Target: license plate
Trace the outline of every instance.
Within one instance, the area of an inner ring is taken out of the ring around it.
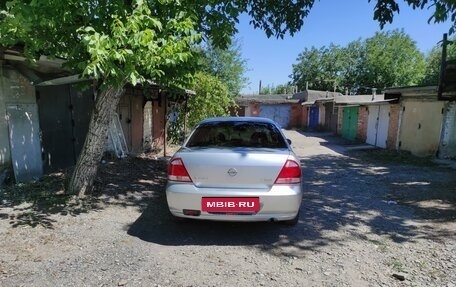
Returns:
[[[202,211],[209,212],[235,213],[254,213],[259,211],[260,207],[259,197],[244,197],[240,198],[222,197],[203,197],[202,200]]]

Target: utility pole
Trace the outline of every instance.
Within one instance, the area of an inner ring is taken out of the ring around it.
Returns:
[[[450,96],[445,94],[451,90],[452,93],[456,92],[455,90],[456,82],[454,79],[454,75],[456,74],[456,60],[447,61],[447,48],[448,44],[454,44],[454,41],[449,41],[448,38],[447,33],[443,34],[442,49],[442,55],[440,69],[440,73],[438,91],[438,100],[455,100],[456,96],[454,95]]]

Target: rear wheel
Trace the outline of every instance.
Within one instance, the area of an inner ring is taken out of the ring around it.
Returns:
[[[282,224],[288,226],[294,226],[298,223],[299,219],[299,215],[300,213],[298,210],[298,213],[294,218],[289,220],[281,221]]]
[[[173,215],[169,210],[169,216],[172,222],[179,223],[183,223],[188,221],[188,219],[186,218],[180,217]]]

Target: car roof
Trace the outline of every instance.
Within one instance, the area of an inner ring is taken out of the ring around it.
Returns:
[[[276,125],[276,123],[270,119],[261,117],[211,117],[213,118],[208,118],[200,122],[199,124],[203,124],[217,122],[251,122],[266,123],[270,123]]]

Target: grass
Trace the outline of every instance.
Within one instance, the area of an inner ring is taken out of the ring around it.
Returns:
[[[403,273],[405,273],[405,268],[403,264],[400,260],[396,259],[393,259],[388,265],[395,271]]]
[[[393,164],[405,164],[423,167],[436,167],[440,165],[433,161],[435,157],[421,157],[415,156],[408,152],[402,151],[397,151],[381,149],[375,149],[373,150],[365,150],[353,151],[357,154],[368,160],[380,163]]]

